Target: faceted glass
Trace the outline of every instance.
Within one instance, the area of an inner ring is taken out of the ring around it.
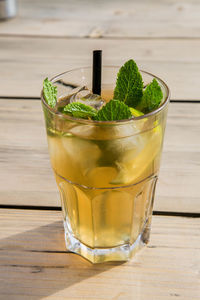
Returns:
[[[161,105],[157,110],[145,115],[130,120],[97,122],[92,120],[76,119],[52,110],[41,97],[44,112],[51,163],[60,193],[63,213],[66,245],[67,249],[79,254],[94,263],[109,261],[121,261],[128,260],[139,249],[147,243],[149,239],[153,202],[158,175],[169,100],[169,89],[161,79],[141,70],[144,86],[156,78],[162,89],[164,97]],[[82,68],[66,72],[52,79],[52,82],[58,87],[58,97],[65,95],[73,88],[85,85],[91,89],[91,68]],[[103,67],[102,78],[102,98],[108,101],[113,97],[113,92],[119,67]]]

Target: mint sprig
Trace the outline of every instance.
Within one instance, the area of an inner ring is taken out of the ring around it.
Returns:
[[[158,108],[160,104],[163,97],[163,94],[161,88],[156,79],[152,79],[154,80],[149,84],[147,86],[143,93],[143,96],[140,102],[137,106],[136,109],[143,112],[144,113],[148,113]]]
[[[131,107],[136,107],[141,100],[143,93],[143,84],[142,77],[134,60],[130,59],[132,60],[127,61],[120,69],[117,76],[116,86],[114,92],[114,99],[116,99],[122,101],[126,104]]]
[[[97,110],[91,106],[80,102],[74,102],[67,105],[63,108],[58,108],[59,111],[77,118],[92,119],[102,121],[111,121],[127,119],[131,118],[131,116],[137,117],[150,112],[158,108],[163,98],[163,94],[160,86],[155,78],[144,90],[143,85],[142,77],[135,61],[131,59],[124,64],[120,69],[117,76],[116,85],[114,92],[114,98],[99,110]],[[45,100],[50,107],[54,108],[57,103],[57,87],[53,85],[51,81],[46,78],[43,83],[43,95]]]
[[[47,80],[49,79],[47,77],[43,82],[43,95],[45,100],[50,107],[54,108],[57,102],[57,87],[52,84],[51,81]]]
[[[101,121],[111,121],[128,119],[132,117],[131,111],[130,110],[128,106],[124,103],[118,100],[112,99],[114,100],[111,100],[104,106],[99,110],[95,118],[96,120]]]
[[[91,118],[95,118],[97,113],[96,109],[95,109],[92,107],[84,104],[80,102],[74,102],[65,106],[62,110],[63,113],[71,115],[76,118],[82,118],[86,119]]]

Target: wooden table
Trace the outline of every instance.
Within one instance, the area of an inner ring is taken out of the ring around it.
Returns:
[[[33,300],[45,299],[140,300],[182,299],[187,300],[200,299],[200,117],[200,17],[200,2],[193,0],[189,1],[167,0],[163,1],[117,0],[107,1],[87,0],[83,1],[47,0],[19,0],[18,17],[0,24],[0,171],[0,299],[28,299]],[[51,170],[48,156],[44,125],[39,96],[43,79],[74,67],[91,65],[91,51],[95,48],[102,48],[104,53],[104,64],[120,64],[130,58],[134,58],[142,69],[153,72],[165,80],[171,88],[172,100],[170,106],[159,182],[157,190],[152,227],[151,242],[128,263],[112,263],[93,265],[75,254],[66,251],[64,243],[62,220],[58,193]]]

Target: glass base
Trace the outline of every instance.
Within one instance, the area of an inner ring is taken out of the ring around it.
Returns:
[[[68,226],[67,221],[64,221],[65,239],[66,246],[67,250],[68,250],[80,255],[86,259],[93,263],[101,263],[109,261],[127,261],[134,256],[136,252],[137,252],[148,243],[149,239],[150,231],[150,227],[148,222],[143,230],[139,235],[133,244],[126,244],[111,248],[91,248],[81,242],[75,238]]]

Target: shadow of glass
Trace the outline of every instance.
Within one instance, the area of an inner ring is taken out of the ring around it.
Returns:
[[[0,258],[1,272],[0,291],[1,299],[40,299],[51,295],[90,277],[95,276],[112,268],[121,264],[122,263],[109,263],[94,265],[88,261],[77,255],[67,251],[65,247],[63,225],[62,221],[57,221],[44,226],[38,227],[34,229],[10,236],[0,240]]]

